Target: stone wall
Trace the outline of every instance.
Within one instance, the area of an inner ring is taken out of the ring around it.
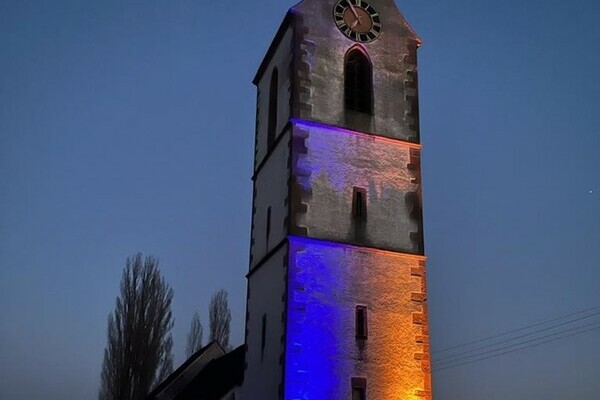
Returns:
[[[393,0],[370,0],[369,3],[375,7],[382,19],[382,33],[380,38],[371,43],[357,45],[341,33],[333,22],[332,11],[336,0],[305,0],[292,9],[296,15],[295,64],[295,86],[293,114],[295,118],[320,122],[419,143],[417,76],[417,58],[416,54],[419,40],[398,10]],[[373,65],[373,82],[374,116],[344,110],[344,62],[346,53],[355,46],[360,46],[369,56]]]
[[[425,258],[421,257],[300,238],[291,238],[290,244],[289,288],[288,299],[285,392],[285,399],[351,399],[351,377],[362,377],[367,379],[367,398],[371,400],[408,399],[427,399],[431,398],[425,278],[424,274]],[[368,325],[368,338],[364,340],[356,339],[354,330],[356,305],[367,305]]]
[[[413,144],[320,125],[298,123],[294,125],[292,148],[292,234],[393,250],[415,254],[423,254],[422,221],[420,187],[420,147]],[[352,216],[353,191],[355,187],[365,188],[367,196],[366,217],[361,221],[354,220]]]

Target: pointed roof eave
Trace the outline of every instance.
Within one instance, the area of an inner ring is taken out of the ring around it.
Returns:
[[[399,14],[402,19],[404,25],[407,29],[411,35],[413,39],[417,42],[417,47],[421,46],[423,42],[421,38],[418,34],[412,27],[399,9],[397,9]]]
[[[291,11],[295,9],[299,6],[305,1],[307,0],[300,0],[290,8],[290,12]]]
[[[268,49],[266,54],[263,59],[258,69],[252,82],[256,86],[264,73],[268,66],[270,61],[286,31],[291,22],[292,19],[295,12],[292,6],[287,12],[281,24],[278,29],[276,34]]]

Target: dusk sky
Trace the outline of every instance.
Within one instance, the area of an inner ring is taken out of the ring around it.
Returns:
[[[200,311],[206,331],[208,298],[222,287],[230,293],[233,346],[243,342],[252,191],[251,185],[256,91],[251,80],[291,1],[189,0],[0,0],[0,315],[0,399],[88,400],[97,398],[108,314],[112,312],[125,259],[139,251],[159,257],[163,274],[174,290],[174,349],[176,366],[184,361],[185,339],[194,310]],[[600,396],[600,179],[600,8],[599,0],[408,0],[397,3],[423,41],[419,56],[423,189],[431,338],[434,359],[440,350],[568,315],[562,328],[578,332],[577,326],[589,325],[589,332],[453,368],[433,370],[434,400],[597,400]]]

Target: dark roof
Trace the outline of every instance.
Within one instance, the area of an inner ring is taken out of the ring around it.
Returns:
[[[219,358],[212,360],[173,400],[219,400],[232,389],[237,386],[241,386],[243,381],[245,364],[245,346],[243,345]]]
[[[155,388],[148,394],[147,399],[153,399],[161,392],[171,384],[176,379],[193,363],[199,358],[203,356],[209,348],[216,345],[220,349],[225,353],[222,349],[218,342],[210,342],[195,353],[191,356],[180,366]]]

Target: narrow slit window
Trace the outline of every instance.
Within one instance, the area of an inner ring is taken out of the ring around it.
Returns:
[[[272,73],[269,91],[269,103],[268,126],[268,134],[267,143],[268,151],[271,150],[276,140],[277,129],[278,111],[278,71],[276,67]]]
[[[367,312],[367,306],[357,306],[355,313],[355,334],[357,339],[367,339],[368,335]]]
[[[366,400],[366,379],[364,378],[352,378],[351,382],[352,386],[352,400]]]
[[[367,209],[366,194],[366,190],[362,188],[355,187],[353,191],[352,209],[352,213],[354,218],[360,220],[364,220],[366,217]]]
[[[264,355],[264,351],[266,346],[266,332],[267,322],[267,318],[266,314],[263,314],[262,320],[262,324],[261,343],[261,357],[265,356]]]
[[[345,105],[346,109],[371,114],[373,113],[373,86],[372,65],[367,55],[359,49],[355,48],[348,53],[346,57],[345,64],[344,87],[345,85]]]
[[[267,210],[266,232],[266,236],[267,248],[268,246],[271,230],[271,222],[272,216],[271,218],[272,212],[272,208],[269,206]]]

